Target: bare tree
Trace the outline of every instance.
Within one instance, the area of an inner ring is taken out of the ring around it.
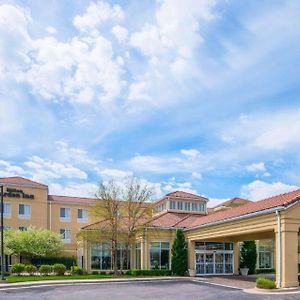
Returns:
[[[129,267],[129,250],[135,238],[135,234],[139,227],[140,227],[151,219],[152,215],[153,207],[152,203],[150,201],[153,194],[153,189],[148,184],[143,182],[137,177],[133,177],[128,179],[123,190],[123,195],[122,216],[123,226],[126,230],[125,229],[126,234],[124,238],[125,246],[124,260],[126,261],[127,270]]]
[[[122,241],[125,247],[120,264],[121,272],[126,261],[127,270],[129,267],[129,250],[135,238],[135,234],[139,227],[148,221],[149,221],[152,215],[152,205],[150,200],[153,193],[152,188],[135,177],[127,179],[126,183],[121,185],[112,180],[106,183],[100,182],[98,190],[96,194],[97,202],[93,208],[94,215],[100,219],[102,228],[98,231],[103,233],[103,237],[109,238],[111,243],[112,260],[113,270],[116,275],[118,272],[118,245]],[[120,253],[123,251],[120,248]]]
[[[114,274],[117,274],[118,269],[117,262],[117,252],[118,242],[122,224],[121,223],[121,203],[120,199],[121,193],[120,189],[114,180],[110,180],[110,181],[106,183],[100,182],[98,191],[96,193],[96,197],[98,200],[93,210],[95,215],[105,222],[103,222],[105,229],[106,233],[110,240],[111,244],[112,259],[112,263]]]

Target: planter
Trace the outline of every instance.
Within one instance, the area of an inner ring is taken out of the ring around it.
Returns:
[[[249,268],[240,268],[240,272],[242,276],[247,276],[249,271]]]
[[[195,277],[196,275],[196,271],[193,269],[188,269],[189,273],[190,278],[191,277]]]

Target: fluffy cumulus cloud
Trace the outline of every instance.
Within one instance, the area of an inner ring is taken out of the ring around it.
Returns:
[[[126,41],[128,35],[128,31],[125,27],[117,25],[113,27],[111,31],[119,42],[121,43],[125,41]]]
[[[256,180],[246,185],[243,185],[241,191],[241,196],[248,199],[253,200],[259,200],[272,196],[282,193],[288,192],[294,190],[298,188],[297,186],[287,184],[280,182],[272,182],[270,183],[259,180]]]
[[[67,41],[62,41],[54,37],[47,36],[35,39],[29,35],[29,27],[32,22],[29,12],[15,6],[7,5],[0,6],[0,49],[0,67],[2,76],[16,79],[29,85],[34,93],[50,100],[67,100],[72,102],[89,103],[94,101],[103,102],[108,102],[119,96],[125,83],[122,78],[123,68],[123,59],[115,55],[111,42],[99,33],[96,27],[109,20],[116,21],[123,17],[123,12],[119,6],[112,6],[102,1],[97,4],[93,3],[87,8],[87,12],[82,16],[75,16],[74,23],[81,31],[87,31],[86,34],[75,36]],[[88,30],[95,28],[92,32]],[[50,34],[54,33],[52,28]]]
[[[105,168],[104,169],[96,168],[97,173],[103,178],[106,179],[125,179],[134,175],[133,174],[131,171],[126,171],[117,169],[113,169]]]
[[[86,11],[83,15],[79,15],[74,18],[73,23],[76,27],[82,31],[88,31],[97,29],[103,24],[109,21],[121,21],[124,17],[124,13],[122,9],[119,5],[113,5],[113,6],[106,2],[102,1],[96,2],[91,2]]]
[[[21,176],[25,173],[24,169],[22,167],[15,165],[10,162],[2,160],[0,160],[0,177],[9,177],[18,175]]]
[[[221,137],[225,143],[227,139],[230,144],[239,145],[245,145],[249,148],[253,149],[254,148],[263,151],[275,150],[276,151],[294,147],[300,145],[300,138],[299,134],[300,128],[300,106],[292,109],[288,109],[261,114],[242,114],[239,119],[228,126],[225,126],[221,133]],[[225,134],[226,140],[222,138]]]
[[[246,167],[247,171],[252,172],[265,172],[266,170],[265,164],[264,162],[260,162],[258,163],[254,163],[250,165],[249,165]]]
[[[27,172],[31,173],[33,178],[38,181],[48,181],[52,179],[68,178],[79,179],[87,179],[87,174],[85,172],[69,163],[65,164],[56,162],[51,160],[42,158],[38,156],[33,156],[27,161],[23,164],[28,168]]]
[[[49,192],[50,194],[66,196],[86,197],[91,198],[89,197],[94,197],[98,187],[97,184],[93,183],[79,183],[71,182],[66,184],[52,183],[49,186]]]

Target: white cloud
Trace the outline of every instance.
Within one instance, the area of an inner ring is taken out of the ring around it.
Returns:
[[[245,168],[250,172],[266,172],[266,168],[264,162],[257,162],[259,163],[254,163],[250,165],[249,165]]]
[[[280,182],[276,182],[268,183],[263,181],[257,180],[256,180],[246,185],[243,185],[241,189],[241,196],[248,199],[253,200],[259,200],[272,196],[287,192],[294,190],[298,188],[297,186],[287,184]]]
[[[98,31],[89,32],[85,35],[79,35],[62,42],[54,37],[47,36],[37,39],[32,38],[29,33],[29,27],[32,21],[29,13],[17,6],[3,5],[0,8],[0,76],[27,83],[31,86],[33,93],[53,101],[64,100],[81,103],[102,102],[109,102],[119,96],[126,82],[122,80],[123,68],[122,70],[123,61],[121,57],[116,57],[111,42],[107,39],[100,35]],[[77,22],[84,28],[97,24],[96,20],[88,22],[88,18],[85,14],[83,17],[77,16]],[[112,19],[119,15],[118,5],[108,9]],[[103,2],[99,2],[96,6],[105,7],[111,7]],[[107,19],[102,16],[101,23]],[[54,33],[53,29],[47,29]]]
[[[183,155],[194,158],[198,156],[201,153],[198,150],[194,149],[183,149],[180,151]]]
[[[46,26],[46,31],[51,34],[56,34],[57,32],[56,28],[52,27],[53,26],[48,26],[47,28]]]
[[[43,182],[44,181],[48,181],[52,179],[68,178],[70,179],[74,178],[75,179],[87,179],[87,174],[83,171],[69,163],[65,164],[60,163],[47,159],[42,158],[38,156],[33,156],[27,161],[23,164],[28,168],[27,172],[31,174],[31,175],[35,180]]]
[[[133,174],[133,173],[129,171],[125,171],[117,169],[110,169],[106,168],[104,169],[96,169],[97,173],[103,177],[107,178],[111,178],[118,179],[127,178],[134,175]]]
[[[113,27],[111,31],[114,35],[118,41],[120,43],[125,42],[127,38],[128,34],[128,30],[124,27],[117,25]]]
[[[164,193],[168,193],[179,190],[179,191],[183,191],[195,194],[197,194],[197,190],[193,189],[192,183],[187,181],[183,182],[178,182],[175,177],[171,177],[167,182],[163,182],[162,186],[162,190]]]
[[[50,194],[66,196],[83,197],[93,198],[98,188],[97,184],[91,183],[68,183],[64,185],[63,185],[56,183],[51,183],[49,186],[49,192]]]
[[[230,125],[222,130],[221,137],[225,134],[237,144],[252,150],[254,148],[262,151],[291,149],[296,146],[300,145],[300,107],[295,107],[292,109],[282,110],[261,114],[245,115],[241,115],[237,122],[230,122]]]
[[[1,160],[0,161],[0,177],[8,177],[15,176],[19,175],[19,176],[24,174],[25,173],[24,169],[19,166],[11,164],[12,163],[7,161]]]
[[[76,16],[73,21],[74,26],[83,31],[88,31],[97,29],[99,26],[108,21],[121,21],[124,17],[124,13],[122,9],[119,5],[114,5],[112,6],[108,3],[103,1],[98,1],[97,3],[91,2],[86,11],[84,15],[80,16]]]
[[[0,79],[6,77],[18,80],[20,73],[26,69],[27,65],[30,61],[29,51],[32,49],[32,41],[27,30],[27,26],[32,21],[29,13],[20,7],[4,4],[6,5],[0,5]]]
[[[159,8],[156,13],[156,25],[145,24],[141,31],[133,34],[130,39],[132,46],[140,49],[144,55],[155,56],[171,51],[183,57],[191,57],[192,53],[196,47],[202,40],[198,32],[200,24],[200,21],[207,21],[212,19],[213,17],[211,10],[215,3],[215,1],[211,0],[195,1],[191,0],[184,1],[178,0],[163,0],[159,2]]]
[[[148,93],[150,88],[150,82],[147,80],[143,81],[143,80],[135,82],[134,82],[130,85],[129,92],[128,100],[133,101],[142,100],[146,101],[151,102],[151,98]]]
[[[202,174],[198,172],[194,172],[196,171],[192,172],[192,177],[196,178],[197,179],[202,179]]]

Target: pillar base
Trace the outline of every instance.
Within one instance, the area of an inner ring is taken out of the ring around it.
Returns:
[[[297,281],[288,281],[286,282],[282,282],[281,284],[281,288],[286,288],[297,287],[299,286],[299,282]]]

